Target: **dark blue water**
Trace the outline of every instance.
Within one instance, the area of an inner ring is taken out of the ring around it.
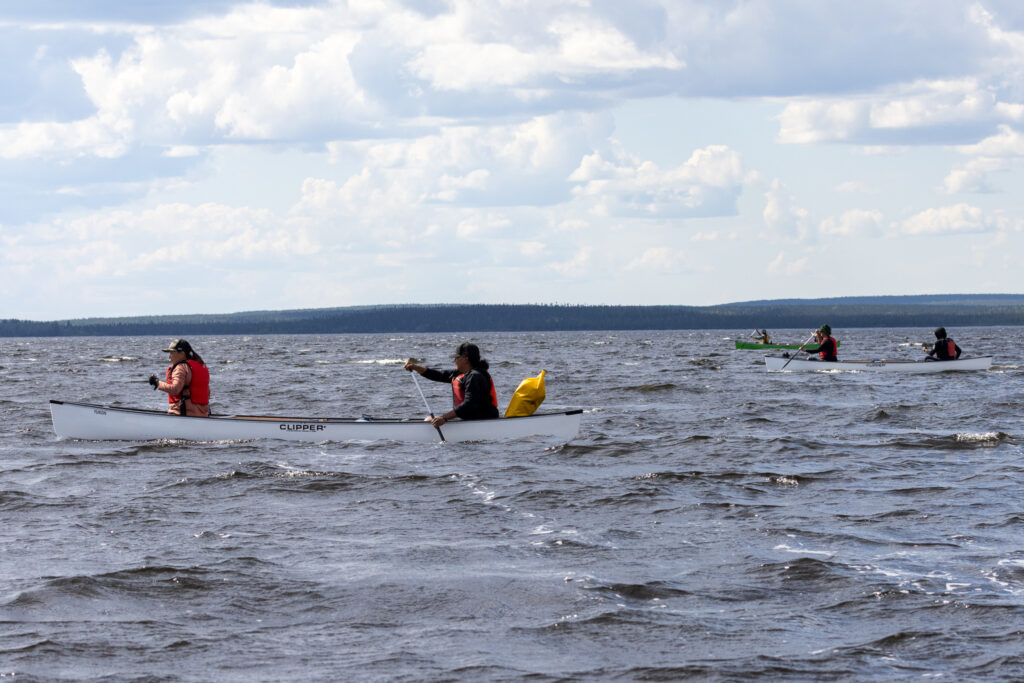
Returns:
[[[46,402],[52,398],[145,407],[162,405],[144,379],[166,367],[163,338],[0,339],[0,536],[0,675],[22,680],[562,680],[585,679],[971,680],[1024,678],[1024,429],[1020,327],[950,330],[968,355],[994,354],[992,371],[919,376],[854,373],[765,373],[759,352],[731,348],[746,331],[216,337],[190,339],[212,368],[214,411],[348,417],[422,415],[422,402],[401,362],[410,355],[441,366],[466,336],[484,348],[504,404],[520,379],[547,369],[547,409],[586,407],[581,435],[563,447],[529,441],[502,444],[81,442],[55,439]],[[907,342],[931,341],[930,330],[837,330],[843,358],[909,358],[922,353]],[[451,402],[445,386],[421,381],[436,411]],[[806,331],[773,331],[777,337],[802,342]]]

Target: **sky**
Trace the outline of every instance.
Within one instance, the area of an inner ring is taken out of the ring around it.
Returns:
[[[254,3],[219,0],[36,0],[0,6],[0,317],[36,320],[414,303],[506,303],[707,305],[760,299],[948,293],[1024,293],[1024,4],[1016,0],[863,0],[857,3],[808,0],[272,0]]]

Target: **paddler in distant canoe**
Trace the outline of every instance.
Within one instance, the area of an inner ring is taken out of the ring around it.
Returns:
[[[956,344],[954,340],[948,337],[944,327],[939,327],[933,332],[937,340],[931,351],[927,352],[926,360],[935,360],[942,361],[959,359],[962,349]]]
[[[770,344],[771,340],[770,336],[766,329],[758,330],[755,328],[754,334],[750,335],[756,337],[759,343],[764,344]]]
[[[488,372],[489,366],[488,361],[480,357],[480,350],[475,344],[464,342],[458,346],[453,358],[457,367],[453,370],[436,370],[415,364],[410,360],[405,363],[404,369],[417,372],[427,379],[451,384],[453,391],[453,409],[430,420],[434,427],[440,427],[452,419],[474,420],[498,418],[498,405],[494,383]]]
[[[814,349],[800,349],[807,353],[819,353],[819,359],[823,361],[834,362],[838,360],[837,355],[838,343],[831,335],[831,327],[826,324],[817,329],[814,334],[818,346]]]

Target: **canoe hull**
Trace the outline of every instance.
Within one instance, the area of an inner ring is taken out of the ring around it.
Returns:
[[[764,356],[766,371],[825,371],[834,370],[921,374],[955,371],[988,370],[992,363],[992,357],[978,357],[947,361],[871,360],[873,361],[844,361],[830,362],[797,358],[790,359],[777,356]]]
[[[408,442],[438,442],[440,438],[436,429],[420,419],[295,418],[260,416],[213,416],[206,418],[173,416],[165,412],[50,400],[50,406],[54,432],[61,438],[92,440],[153,440],[226,441],[270,438],[298,441],[390,440]],[[557,413],[542,413],[527,417],[472,421],[455,420],[444,425],[441,429],[447,442],[511,440],[534,437],[563,443],[578,435],[582,410]]]

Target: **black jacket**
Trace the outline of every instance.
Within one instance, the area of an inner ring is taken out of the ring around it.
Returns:
[[[465,420],[486,419],[498,418],[498,408],[492,403],[491,394],[493,382],[490,376],[486,371],[478,369],[472,369],[459,380],[463,390],[463,402],[454,405],[454,411],[458,417]],[[441,371],[427,368],[422,376],[433,381],[450,383],[458,377],[460,373],[456,370],[449,370]]]
[[[951,360],[958,359],[962,352],[961,348],[951,339],[947,337],[940,340],[937,340],[931,352],[926,355],[930,358],[935,358],[939,360]],[[953,344],[955,355],[949,355],[949,343]]]

